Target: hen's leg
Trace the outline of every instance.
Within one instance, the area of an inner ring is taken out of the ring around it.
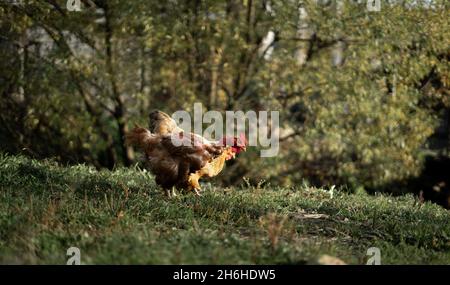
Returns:
[[[193,173],[189,176],[188,181],[188,183],[190,187],[197,197],[201,195],[199,191],[201,191],[201,189],[200,185],[198,181],[200,177],[197,173]]]
[[[199,189],[195,189],[193,190],[195,195],[197,196],[201,196],[200,189],[201,191],[200,187]]]
[[[177,195],[175,191],[175,187],[172,187],[171,192],[172,197],[176,197]]]
[[[171,198],[171,193],[170,188],[171,190],[171,185],[166,182],[163,178],[165,177],[161,176],[156,176],[155,180],[156,184],[160,186],[160,188],[162,188],[166,197]]]

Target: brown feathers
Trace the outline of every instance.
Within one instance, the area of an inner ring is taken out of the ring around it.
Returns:
[[[177,126],[176,122],[168,115],[165,113],[158,110],[153,110],[149,115],[149,128],[151,132],[156,134],[165,135],[173,133],[178,133],[183,132],[183,130]]]
[[[166,114],[160,111],[153,111],[150,115],[150,127],[151,131],[141,127],[135,127],[131,132],[126,135],[126,143],[139,149],[144,153],[147,164],[150,170],[155,176],[155,182],[165,190],[167,195],[170,197],[173,187],[191,190],[197,194],[200,189],[198,179],[204,176],[211,177],[215,176],[223,169],[226,160],[235,157],[235,146],[223,146],[217,142],[211,142],[200,136],[192,133],[185,133],[176,125],[175,121]]]

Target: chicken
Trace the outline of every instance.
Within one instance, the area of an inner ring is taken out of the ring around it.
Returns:
[[[189,191],[193,191],[196,195],[200,195],[201,188],[198,180],[203,177],[213,177],[219,174],[222,170],[227,160],[235,158],[238,153],[246,150],[246,138],[242,135],[239,139],[235,138],[228,140],[225,138],[217,142],[210,141],[196,134],[190,133],[186,133],[177,126],[175,122],[165,113],[158,111],[153,111],[150,116],[150,127],[152,131],[141,127],[135,127],[131,132],[126,135],[126,143],[139,149],[145,154],[145,158],[150,170],[155,176],[155,182],[163,188],[167,196],[175,196],[174,188],[185,189]],[[232,143],[226,146],[227,141]]]

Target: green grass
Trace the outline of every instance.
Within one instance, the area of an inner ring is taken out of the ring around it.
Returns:
[[[88,166],[63,167],[52,161],[38,161],[19,156],[0,155],[0,263],[39,264],[66,264],[66,250],[72,246],[80,247],[82,264],[312,264],[323,254],[335,256],[350,264],[366,264],[367,248],[380,247],[382,264],[450,264],[450,212],[428,202],[420,205],[413,196],[394,197],[381,195],[352,194],[335,191],[332,198],[329,191],[299,185],[291,188],[267,187],[261,189],[248,187],[232,188],[216,188],[208,184],[204,185],[204,194],[200,198],[187,194],[170,199],[164,197],[149,173],[135,168],[99,172]]]

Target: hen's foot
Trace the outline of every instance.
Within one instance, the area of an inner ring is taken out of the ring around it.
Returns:
[[[200,189],[200,186],[198,181],[200,177],[196,174],[191,174],[188,178],[188,185],[193,188],[196,189]]]

